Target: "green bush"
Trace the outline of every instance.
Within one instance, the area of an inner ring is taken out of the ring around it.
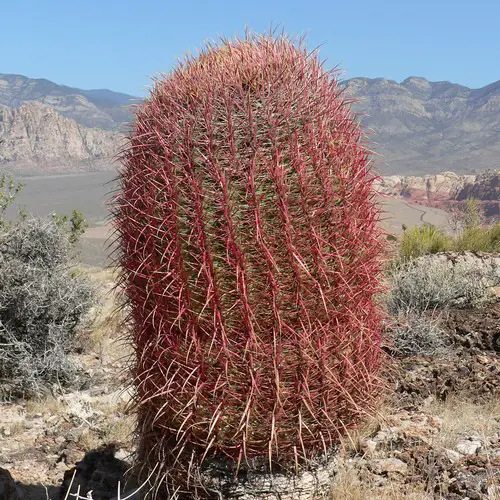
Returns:
[[[483,224],[484,216],[481,204],[477,200],[468,199],[462,211],[455,214],[452,222],[458,232],[455,237],[446,235],[442,230],[430,225],[416,226],[408,230],[404,227],[404,233],[400,243],[400,257],[404,261],[426,255],[446,251],[469,252],[500,252],[500,222],[489,226]]]
[[[5,220],[5,215],[10,205],[14,202],[18,192],[22,189],[23,185],[22,183],[14,181],[12,177],[5,174],[0,175],[0,229],[5,229],[9,225]]]
[[[434,226],[427,225],[417,226],[405,231],[401,241],[400,252],[403,260],[414,258],[427,254],[432,254],[445,251],[452,249],[453,243],[452,239],[446,235],[440,230]]]
[[[500,222],[490,227],[472,226],[466,226],[455,240],[454,245],[454,250],[459,251],[471,251],[475,252],[479,251],[486,252],[500,252]]]
[[[88,225],[85,220],[84,216],[82,212],[78,210],[73,210],[71,217],[65,214],[61,215],[54,213],[53,218],[57,225],[68,233],[68,240],[72,245],[76,244],[84,233]]]
[[[489,228],[489,238],[490,248],[495,252],[500,252],[500,222],[497,222]]]
[[[454,241],[453,249],[457,251],[481,251],[485,252],[489,251],[490,246],[488,229],[480,227],[470,226],[466,226]]]

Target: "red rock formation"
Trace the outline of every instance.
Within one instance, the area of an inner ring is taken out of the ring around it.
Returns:
[[[480,201],[484,208],[486,217],[490,219],[500,216],[500,170],[489,170],[476,175],[458,175],[453,172],[446,172],[439,174],[420,177],[414,176],[393,176],[385,177],[378,183],[378,190],[383,194],[396,198],[402,198],[415,203],[450,210],[457,209],[464,205],[468,198],[474,198]]]

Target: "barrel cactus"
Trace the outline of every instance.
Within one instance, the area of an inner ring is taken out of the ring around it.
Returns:
[[[375,178],[360,126],[339,86],[336,72],[326,72],[316,56],[286,37],[248,35],[242,40],[223,40],[219,46],[210,44],[196,57],[188,57],[169,74],[157,80],[147,99],[137,108],[135,122],[124,151],[114,212],[123,285],[128,300],[135,358],[134,370],[139,436],[138,462],[151,472],[159,492],[192,495],[194,470],[211,460],[225,460],[234,471],[257,459],[271,467],[302,464],[331,449],[341,435],[374,407],[379,388],[381,320],[373,297],[379,292],[382,244],[378,227],[379,211],[371,186]]]

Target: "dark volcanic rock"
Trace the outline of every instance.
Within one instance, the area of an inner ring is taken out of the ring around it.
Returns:
[[[22,497],[20,491],[17,487],[16,483],[7,469],[0,468],[0,499],[5,500],[22,500]]]

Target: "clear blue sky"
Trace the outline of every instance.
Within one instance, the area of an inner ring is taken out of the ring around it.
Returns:
[[[448,80],[476,88],[500,80],[500,0],[320,0],[229,0],[145,0],[141,1],[121,0],[2,0],[0,4],[0,73],[17,73],[36,78],[46,78],[62,84],[83,88],[107,88],[140,96],[144,94],[152,76],[169,70],[186,51],[195,51],[206,39],[242,33],[245,26],[258,31],[267,30],[271,24],[283,26],[288,33],[296,35],[306,34],[309,48],[322,45],[320,53],[329,68],[338,64],[346,71],[345,76],[384,77],[400,81],[409,76],[422,76],[433,81]]]

